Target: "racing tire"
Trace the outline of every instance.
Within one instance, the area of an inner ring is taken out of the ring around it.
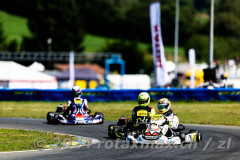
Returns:
[[[198,143],[201,139],[202,141],[202,135],[199,131],[195,130],[190,130],[189,133],[196,133],[196,140]]]
[[[54,116],[51,116],[55,114],[55,112],[48,112],[47,115],[47,120],[48,124],[54,124]]]
[[[63,111],[63,106],[62,105],[58,105],[56,111],[58,113],[64,112]]]
[[[182,132],[181,133],[180,131],[179,136],[182,142],[183,141],[185,140],[185,136],[186,134]]]
[[[95,119],[96,115],[101,115],[102,117],[102,122],[98,123],[101,124],[105,123],[104,122],[104,116],[102,112],[95,112],[94,117]]]
[[[59,116],[54,112],[48,112],[47,116],[47,120],[48,124],[59,124],[59,120],[58,122],[56,115]]]
[[[88,114],[92,113],[91,112],[90,108],[89,110],[88,108],[86,112],[88,113],[86,114]]]
[[[58,125],[60,123],[58,119],[59,114],[55,113],[54,116],[54,123],[52,123]]]
[[[109,125],[108,128],[108,134],[109,138],[114,139],[116,139],[116,125]]]
[[[131,131],[126,131],[125,133],[125,137],[132,136],[133,135]]]
[[[141,133],[139,129],[135,129],[134,132],[135,133],[134,136],[136,139]]]

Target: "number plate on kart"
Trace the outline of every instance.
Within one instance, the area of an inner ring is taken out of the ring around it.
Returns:
[[[148,112],[146,111],[138,111],[137,114],[137,116],[148,116]]]
[[[162,115],[158,114],[154,115],[153,115],[151,119],[152,120],[156,120],[154,121],[158,120],[161,120],[162,119]]]
[[[82,100],[76,99],[74,102],[77,104],[78,103],[82,103]]]

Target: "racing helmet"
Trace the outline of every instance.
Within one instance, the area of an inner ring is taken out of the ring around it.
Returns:
[[[143,107],[147,107],[149,105],[150,101],[150,97],[148,93],[146,92],[141,92],[138,96],[138,102],[139,106]]]
[[[228,74],[227,73],[223,73],[222,75],[221,73],[221,79],[223,80],[228,78]]]
[[[78,86],[73,86],[72,91],[73,96],[76,97],[80,97],[82,93],[81,90],[82,89]]]
[[[169,99],[165,98],[161,98],[158,102],[158,112],[162,114],[165,113],[171,109],[171,103]]]

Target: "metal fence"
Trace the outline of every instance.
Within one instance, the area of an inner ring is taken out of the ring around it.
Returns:
[[[0,60],[9,61],[9,60],[14,61],[34,61],[43,62],[47,61],[50,62],[68,62],[69,60],[69,52],[17,52],[1,51],[0,54]],[[109,58],[114,54],[121,58],[121,54],[117,53],[101,53],[103,52],[94,53],[96,52],[92,53],[85,52],[83,53],[79,52],[75,52],[75,62],[88,62],[97,61],[101,62]]]

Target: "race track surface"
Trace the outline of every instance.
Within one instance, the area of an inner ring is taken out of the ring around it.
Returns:
[[[89,147],[80,147],[64,149],[44,150],[37,151],[17,152],[0,153],[0,159],[23,159],[27,160],[38,159],[51,159],[55,160],[64,159],[179,159],[225,159],[239,159],[240,155],[240,127],[205,126],[197,125],[185,125],[186,130],[193,129],[199,130],[203,135],[203,141],[197,144],[174,146],[144,146],[130,145],[114,140],[109,140],[107,134],[107,129],[109,124],[114,124],[114,122],[105,122],[101,125],[51,125],[47,124],[45,119],[9,118],[0,118],[0,128],[11,128],[44,131],[52,131],[58,133],[77,135],[82,136],[95,138],[101,141],[101,143],[93,145]]]

